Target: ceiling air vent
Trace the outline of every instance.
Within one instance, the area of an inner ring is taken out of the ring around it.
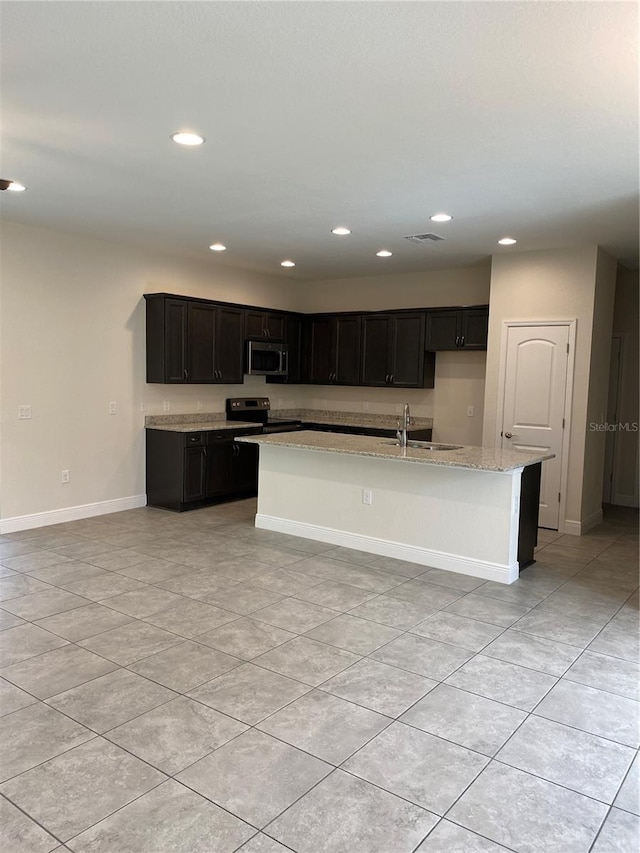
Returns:
[[[434,233],[428,233],[424,234],[406,236],[405,239],[418,243],[437,242],[443,241],[446,239],[441,236]]]

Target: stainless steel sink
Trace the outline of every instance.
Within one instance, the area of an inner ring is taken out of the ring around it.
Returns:
[[[426,441],[408,440],[407,443],[407,447],[413,449],[420,449],[430,451],[437,451],[456,450],[463,449],[461,445],[440,444]],[[381,442],[383,444],[390,446],[400,446],[400,441],[397,439],[388,439]]]

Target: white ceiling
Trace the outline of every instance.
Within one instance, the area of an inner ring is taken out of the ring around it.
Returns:
[[[638,8],[635,2],[286,2],[2,2],[2,106],[4,133],[0,176],[27,184],[27,193],[2,193],[3,214],[9,220],[141,245],[185,256],[298,278],[331,278],[471,265],[495,253],[599,244],[632,267],[638,263]],[[180,129],[196,129],[208,139],[199,149],[185,149],[170,142],[169,134]],[[402,237],[429,230],[447,237],[442,244],[415,245]],[[445,226],[429,222],[429,215],[444,209],[456,218]],[[352,227],[353,236],[338,238],[329,232],[335,224]],[[514,249],[497,247],[496,240],[507,234],[518,238]],[[207,249],[216,240],[229,246],[222,257]],[[289,256],[298,264],[286,273],[278,263]],[[392,259],[374,257],[380,247],[394,251]]]

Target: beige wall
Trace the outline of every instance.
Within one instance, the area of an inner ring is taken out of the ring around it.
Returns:
[[[592,344],[592,336],[598,250],[596,246],[584,248],[495,255],[492,260],[489,331],[484,408],[483,443],[487,446],[494,446],[498,413],[498,390],[500,351],[505,322],[509,320],[576,320],[576,343],[571,416],[570,446],[565,521],[579,526],[582,521],[583,478]]]
[[[380,310],[395,308],[409,308],[484,304],[488,302],[490,283],[490,268],[487,263],[466,268],[394,275],[392,274],[336,280],[323,280],[300,284],[298,296],[300,309],[306,312]]]
[[[613,335],[622,337],[621,367],[618,409],[618,423],[639,424],[639,297],[640,283],[638,270],[633,271],[620,267],[618,271],[614,310]],[[614,503],[638,507],[638,432],[622,431],[616,434],[616,444],[612,499]]]
[[[602,507],[602,497],[606,433],[592,429],[590,425],[594,423],[602,423],[606,418],[608,394],[611,345],[617,263],[611,256],[599,249],[597,255],[591,349],[591,353],[585,442],[584,469],[581,514],[581,522],[588,525],[590,520],[599,518]]]
[[[204,410],[223,411],[225,397],[265,391],[262,377],[242,386],[166,386],[145,384],[145,318],[143,292],[163,291],[285,308],[294,302],[293,284],[282,279],[220,267],[212,258],[200,264],[52,231],[5,225],[3,229],[1,327],[2,356],[1,471],[1,514],[5,518],[144,494],[144,416],[140,403],[146,402],[148,414],[162,412],[164,399],[171,400],[171,411],[197,411],[199,399]],[[17,420],[18,405],[32,405],[32,420]],[[70,469],[70,484],[61,485],[61,469]],[[110,401],[118,402],[118,415],[108,415]]]

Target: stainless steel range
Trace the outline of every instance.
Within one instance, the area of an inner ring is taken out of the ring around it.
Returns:
[[[263,424],[263,433],[268,434],[293,431],[304,429],[301,420],[273,418],[270,415],[270,403],[269,398],[257,398],[228,398],[226,402],[226,411],[228,420]]]

